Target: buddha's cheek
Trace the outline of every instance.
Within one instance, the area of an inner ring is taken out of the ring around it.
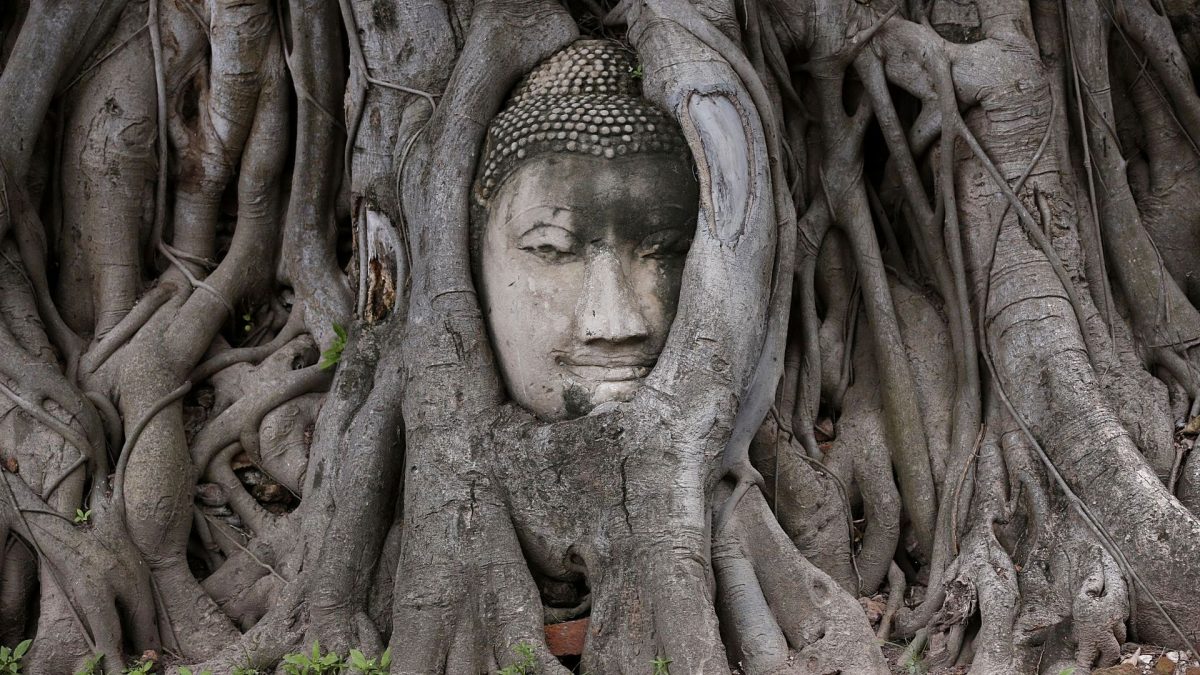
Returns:
[[[546,358],[552,360],[551,350],[569,350],[573,347],[576,305],[582,286],[581,264],[547,265],[526,254],[533,262],[507,290],[513,294],[512,310],[515,314],[511,318],[519,324],[524,337],[533,339],[546,348]]]
[[[548,418],[561,416],[563,408],[564,371],[557,359],[558,353],[572,350],[574,307],[571,278],[559,268],[543,265],[537,269],[529,269],[529,263],[540,264],[535,258],[523,253],[503,261],[507,273],[490,275],[485,284],[489,311],[488,322],[497,352],[497,358],[515,400],[538,415]]]
[[[681,265],[673,265],[656,261],[647,261],[640,268],[634,280],[634,291],[639,301],[641,311],[649,330],[647,350],[656,353],[662,349],[675,314],[678,298],[681,273]]]

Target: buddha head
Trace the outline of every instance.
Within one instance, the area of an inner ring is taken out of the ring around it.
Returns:
[[[583,415],[601,403],[629,400],[658,360],[675,314],[684,264],[697,218],[698,189],[687,147],[675,122],[643,97],[628,52],[615,42],[581,39],[540,64],[519,85],[489,127],[483,163],[475,186],[472,225],[474,265],[483,309],[501,373],[513,400],[544,420],[559,420]]]

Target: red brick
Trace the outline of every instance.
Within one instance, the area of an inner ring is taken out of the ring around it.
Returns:
[[[576,620],[553,624],[549,624],[544,627],[547,643],[550,651],[554,656],[577,655],[582,654],[589,624],[588,617]]]

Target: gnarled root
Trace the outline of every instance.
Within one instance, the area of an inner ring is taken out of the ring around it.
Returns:
[[[887,666],[856,599],[801,555],[782,530],[760,494],[751,492],[736,512],[729,533],[714,541],[713,556],[722,625],[732,624],[727,638],[731,663],[740,664],[746,673],[823,673],[827,672],[886,673]]]

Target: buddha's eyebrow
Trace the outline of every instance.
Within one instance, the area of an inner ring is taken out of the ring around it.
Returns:
[[[673,212],[668,214],[658,213],[651,213],[648,220],[656,227],[694,227],[697,216],[694,210],[682,205],[673,203],[666,203],[659,206],[663,209]],[[683,218],[678,217],[685,214]]]
[[[675,203],[664,203],[657,206],[656,210],[662,210],[674,212],[687,215],[686,223],[694,219],[694,215],[698,210],[690,205],[686,205]],[[668,220],[674,220],[677,215],[673,214],[662,218],[664,222]]]
[[[532,212],[541,211],[549,212],[545,214],[537,214],[536,220],[544,224],[555,225],[568,229],[572,224],[570,219],[560,219],[563,213],[569,214],[574,213],[572,209],[556,205],[542,204],[535,204],[510,215],[503,223],[503,227],[509,227],[516,221],[525,217]]]
[[[518,233],[518,237],[523,236],[530,232],[540,228],[552,228],[562,230],[575,237],[575,231],[570,225],[544,221],[539,219],[535,221]]]

